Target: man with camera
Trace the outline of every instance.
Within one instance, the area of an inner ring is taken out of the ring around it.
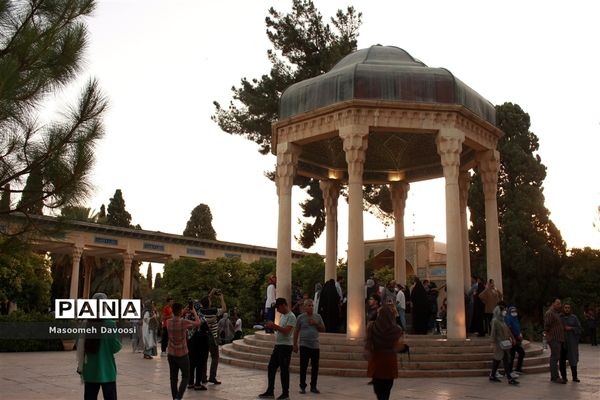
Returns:
[[[207,374],[208,360],[206,360],[202,366],[202,371],[203,383],[210,382],[214,384],[222,384],[216,378],[219,359],[219,349],[218,345],[219,341],[218,330],[218,318],[222,316],[227,311],[227,307],[222,292],[218,289],[213,288],[208,295],[200,300],[201,306],[200,310],[208,325],[209,331],[209,351],[211,358],[210,374],[207,380]],[[212,299],[215,295],[219,298],[220,307],[212,307]]]

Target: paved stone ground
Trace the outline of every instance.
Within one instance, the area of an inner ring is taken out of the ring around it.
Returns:
[[[549,374],[528,374],[521,377],[520,387],[509,386],[505,380],[501,383],[491,383],[486,377],[464,378],[405,378],[396,380],[392,392],[391,399],[424,399],[431,400],[478,399],[503,400],[532,399],[573,399],[600,400],[600,348],[584,344],[580,348],[580,383],[556,384],[549,382]],[[75,371],[75,352],[40,352],[36,353],[0,353],[0,399],[71,400],[83,398],[83,388]],[[141,353],[131,353],[128,343],[124,343],[124,350],[117,355],[118,376],[117,381],[119,398],[123,400],[141,400],[170,399],[168,364],[166,358],[157,357],[152,360],[143,360]],[[266,388],[266,372],[220,365],[218,375],[223,385],[209,385],[209,391],[186,391],[185,399],[254,399]],[[299,379],[297,374],[291,374],[291,398],[296,399],[343,399],[347,400],[375,398],[371,386],[366,384],[366,379],[323,376],[319,378],[320,395],[308,394],[302,395],[297,392]],[[276,395],[280,394],[279,376],[277,376]]]

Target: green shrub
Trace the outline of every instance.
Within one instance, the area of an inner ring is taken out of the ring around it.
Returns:
[[[0,339],[0,352],[20,352],[43,351],[58,351],[63,350],[61,339]],[[26,313],[19,310],[7,315],[0,315],[0,325],[5,323],[26,322],[51,322],[55,321],[54,317],[49,314],[44,314],[37,312]]]

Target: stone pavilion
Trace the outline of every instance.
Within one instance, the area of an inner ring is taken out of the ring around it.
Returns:
[[[272,148],[277,157],[276,181],[279,204],[277,258],[278,296],[291,299],[291,196],[294,177],[300,175],[318,179],[323,193],[326,215],[326,263],[325,280],[335,278],[337,251],[337,204],[341,185],[347,185],[349,207],[348,220],[347,338],[361,338],[365,336],[364,292],[363,184],[390,185],[395,223],[395,278],[400,283],[406,283],[403,215],[410,182],[444,177],[445,181],[446,227],[447,247],[448,339],[462,339],[466,337],[463,293],[470,285],[466,207],[470,168],[477,168],[483,177],[485,201],[488,276],[496,281],[498,289],[502,290],[496,196],[499,165],[499,154],[495,147],[502,133],[495,125],[495,109],[492,104],[444,68],[431,68],[398,47],[378,45],[356,51],[342,59],[328,73],[291,85],[280,97],[279,120],[272,125]]]

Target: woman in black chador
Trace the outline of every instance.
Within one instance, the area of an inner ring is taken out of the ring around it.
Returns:
[[[427,334],[429,317],[431,309],[426,291],[419,278],[415,277],[415,284],[411,292],[410,296],[412,304],[413,328],[415,334]]]
[[[481,299],[479,298],[479,294],[485,290],[485,287],[480,278],[477,278],[477,289],[473,297],[473,313],[471,321],[470,332],[477,332],[480,337],[485,336],[486,331],[484,321],[484,316],[485,306]]]
[[[324,284],[320,297],[318,313],[322,318],[326,328],[326,332],[331,332],[336,333],[340,322],[340,299],[336,289],[334,279],[331,279]]]

